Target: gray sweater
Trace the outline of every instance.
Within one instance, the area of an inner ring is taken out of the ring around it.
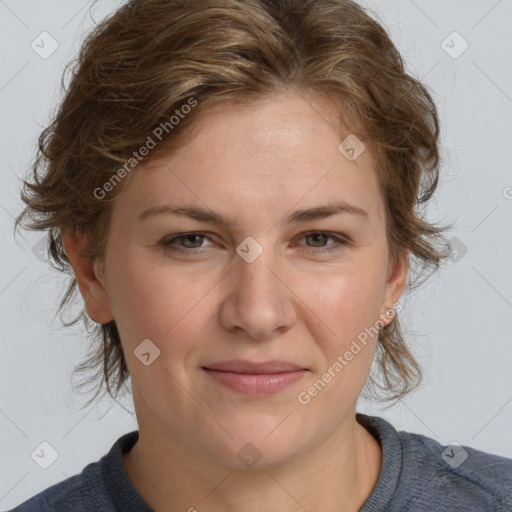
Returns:
[[[358,421],[370,431],[382,446],[383,454],[382,465],[378,482],[360,512],[417,512],[426,511],[443,512],[447,511],[482,512],[512,512],[512,460],[455,444],[443,446],[434,440],[422,435],[396,431],[392,425],[381,418],[357,414]],[[116,512],[151,512],[150,508],[129,480],[122,464],[122,455],[131,449],[138,438],[138,430],[122,435],[113,445],[109,452],[98,461],[87,465],[82,472],[48,488],[15,508],[12,512],[88,512],[93,511]]]

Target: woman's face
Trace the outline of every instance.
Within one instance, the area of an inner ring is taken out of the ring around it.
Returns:
[[[245,107],[225,106],[209,112],[197,121],[198,135],[174,153],[138,165],[127,188],[114,203],[104,265],[94,265],[104,291],[92,297],[117,323],[131,379],[140,429],[180,443],[186,453],[240,467],[239,451],[248,441],[263,455],[259,465],[278,463],[315,447],[338,430],[352,426],[356,401],[368,376],[376,346],[375,326],[390,323],[389,309],[399,299],[405,283],[407,263],[388,270],[384,204],[378,188],[370,150],[341,151],[334,106],[316,96],[306,99],[292,93],[273,96]],[[250,376],[204,369],[231,359],[257,363],[277,360],[292,363],[304,371],[278,377]],[[344,203],[356,211],[330,208]]]

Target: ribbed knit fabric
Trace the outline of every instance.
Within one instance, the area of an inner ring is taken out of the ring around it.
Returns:
[[[512,512],[512,460],[466,447],[447,447],[426,436],[397,431],[391,424],[381,418],[358,414],[357,419],[379,442],[383,451],[382,466],[378,482],[360,512],[461,512]],[[122,455],[130,450],[138,438],[138,430],[122,435],[113,445],[109,452],[98,461],[87,465],[82,472],[48,488],[15,508],[10,512],[151,512],[150,508],[132,484],[122,464]]]

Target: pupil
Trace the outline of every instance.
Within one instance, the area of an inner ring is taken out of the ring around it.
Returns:
[[[317,242],[319,241],[318,238],[321,237],[325,237],[325,235],[320,233],[316,233],[311,235],[310,236],[314,238],[315,242]],[[322,245],[321,242],[321,240],[320,240],[320,245]]]
[[[198,239],[201,242],[200,237],[201,236],[192,234],[193,235],[186,235],[188,236],[184,239],[186,243],[186,246],[188,242],[191,242],[191,245],[194,245],[194,239]]]

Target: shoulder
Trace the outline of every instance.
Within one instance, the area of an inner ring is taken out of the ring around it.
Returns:
[[[131,484],[124,470],[122,463],[122,455],[128,451],[138,438],[138,431],[133,431],[122,436],[113,444],[109,452],[102,457],[99,461],[88,464],[81,473],[49,487],[17,506],[10,512],[48,512],[52,511],[67,512],[88,512],[92,510],[100,510],[105,512],[118,510],[119,501],[135,510],[146,510],[143,501]]]
[[[97,462],[87,465],[80,474],[71,477],[48,488],[32,497],[16,507],[10,512],[43,512],[59,510],[63,512],[68,511],[85,512],[91,510],[91,506],[97,504],[101,506],[94,509],[103,510],[111,510],[105,507],[109,501],[109,496],[105,491],[100,464]]]
[[[388,422],[382,418],[358,414],[358,421],[374,435],[382,447],[382,464],[378,482],[363,511],[385,510],[389,512],[417,512],[434,510],[438,512],[457,510],[471,512],[499,512],[512,511],[512,459],[488,453],[455,443],[444,445],[433,439],[422,435],[397,430]]]
[[[405,432],[398,433],[403,451],[403,465],[405,473],[415,477],[414,486],[419,494],[424,494],[428,499],[438,503],[446,508],[466,506],[465,510],[508,511],[512,510],[512,459],[484,452],[455,442],[444,445],[433,439],[422,435]]]

